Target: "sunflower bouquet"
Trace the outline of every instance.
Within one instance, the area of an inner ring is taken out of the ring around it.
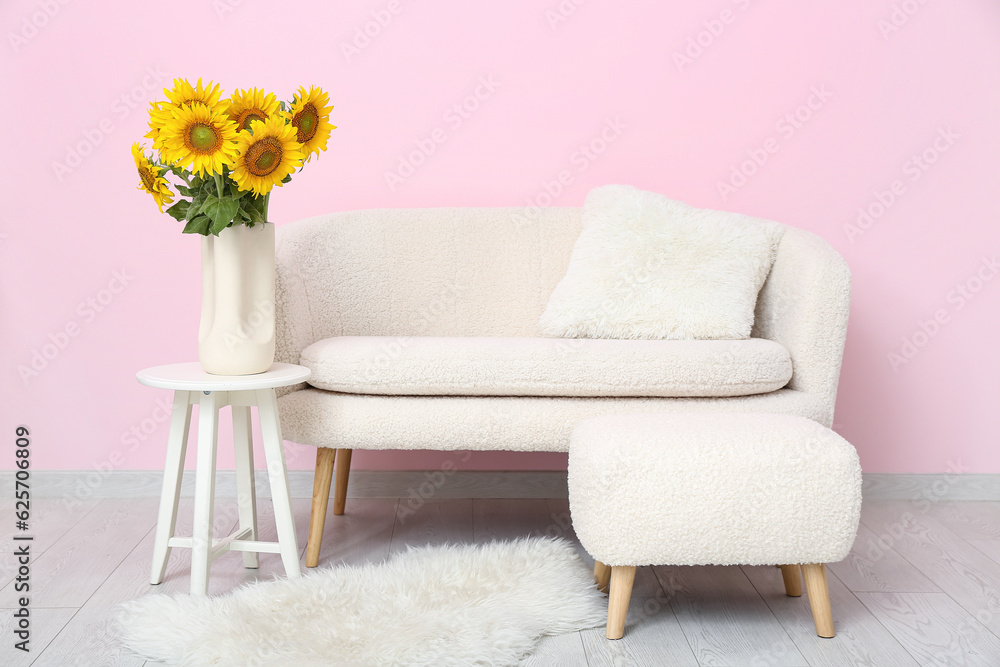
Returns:
[[[225,228],[235,225],[253,226],[267,221],[267,210],[271,189],[291,181],[292,173],[326,148],[331,131],[329,97],[322,89],[300,87],[290,103],[278,100],[275,95],[256,88],[236,91],[227,99],[221,99],[220,85],[203,84],[200,78],[194,87],[185,79],[176,79],[172,90],[164,90],[168,100],[151,102],[148,138],[152,140],[153,153],[148,155],[139,143],[132,144],[132,152],[140,179],[139,188],[151,194],[162,213],[166,203],[169,216],[186,223],[183,232],[217,236]],[[179,181],[171,184],[167,174]]]

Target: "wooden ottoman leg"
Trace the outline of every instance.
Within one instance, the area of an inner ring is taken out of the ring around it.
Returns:
[[[594,577],[598,590],[607,593],[608,591],[612,568],[600,561],[595,561],[594,572]]]
[[[608,617],[605,636],[609,639],[618,639],[622,638],[636,570],[636,566],[613,566],[611,570]]]
[[[802,582],[799,565],[781,565],[780,567],[783,579],[785,591],[787,596],[798,597],[802,596]]]
[[[334,515],[343,515],[345,510],[347,492],[352,453],[352,449],[337,449],[336,472],[336,482],[334,490]]]
[[[820,637],[831,638],[835,635],[829,596],[827,580],[824,563],[817,564],[803,564],[801,568],[817,633]]]
[[[307,567],[316,567],[318,563],[330,494],[330,490],[334,469],[334,462],[337,449],[318,447],[317,452],[314,480],[314,486],[311,509],[310,522],[307,545],[306,560]]]

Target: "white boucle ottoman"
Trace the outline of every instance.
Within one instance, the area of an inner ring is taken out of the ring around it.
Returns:
[[[618,639],[623,633],[636,565],[781,565],[787,595],[801,596],[800,566],[819,636],[834,636],[824,564],[845,559],[855,539],[861,506],[861,470],[856,450],[837,434],[812,420],[788,415],[737,413],[677,413],[604,416],[585,420],[573,431],[569,451],[569,498],[573,526],[582,544],[596,560],[595,576],[602,591],[610,586],[607,638]]]

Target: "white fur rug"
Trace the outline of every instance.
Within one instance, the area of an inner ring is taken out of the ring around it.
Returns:
[[[118,618],[124,643],[140,655],[172,665],[249,666],[290,665],[300,667],[327,665],[511,665],[528,656],[541,636],[565,633],[602,625],[606,621],[607,601],[594,587],[592,575],[569,543],[562,539],[526,538],[510,542],[497,542],[486,545],[447,545],[411,549],[383,563],[327,568],[296,579],[284,579],[249,585],[218,598],[152,595],[125,604]]]

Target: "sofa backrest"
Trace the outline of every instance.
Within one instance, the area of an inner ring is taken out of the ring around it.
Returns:
[[[386,346],[403,348],[409,336],[539,336],[538,320],[552,291],[565,272],[580,228],[580,208],[445,208],[361,210],[337,213],[298,221],[276,229],[276,356],[279,361],[298,363],[300,351],[313,342],[335,336],[389,336]],[[790,351],[794,372],[788,388],[813,393],[827,405],[826,425],[831,425],[846,331],[850,294],[850,275],[844,260],[825,240],[809,232],[786,226],[775,263],[759,295],[752,336],[779,341]]]
[[[538,319],[554,287],[565,272],[572,248],[580,230],[580,209],[440,208],[436,209],[391,209],[348,211],[309,219],[278,228],[278,266],[287,279],[301,281],[310,304],[313,339],[344,335],[400,336],[538,336]],[[283,264],[282,256],[296,258]]]

